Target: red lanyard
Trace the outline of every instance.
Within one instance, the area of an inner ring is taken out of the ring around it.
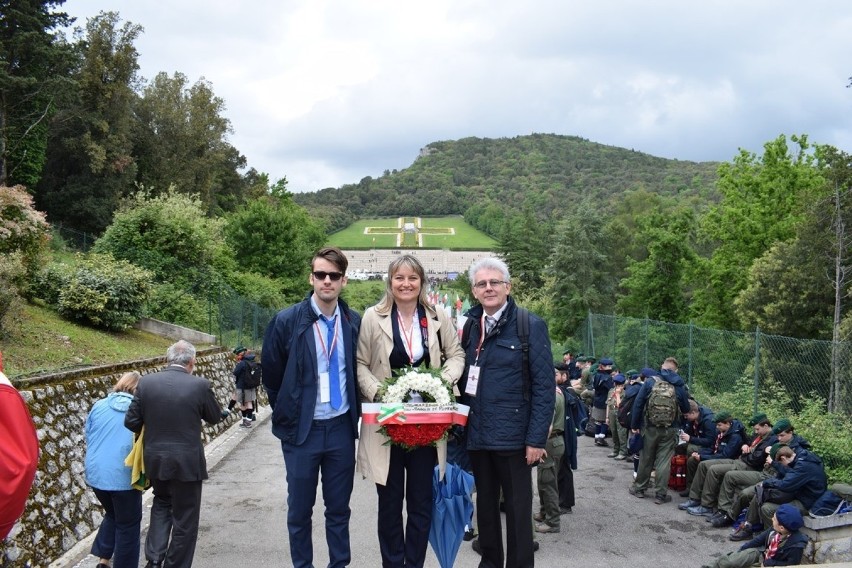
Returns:
[[[325,344],[324,335],[319,326],[319,319],[314,324],[317,331],[323,352],[330,366],[331,355],[334,355],[337,341],[338,333],[339,320],[335,318],[334,335],[333,339],[330,345],[330,349],[327,350]]]
[[[409,332],[406,332],[403,324],[403,320],[401,314],[397,310],[398,321],[407,349],[407,353],[409,357],[412,366],[414,362],[413,351],[413,333],[415,325],[414,321],[410,322],[411,324]]]
[[[484,311],[481,317],[481,321],[480,328],[481,330],[479,343],[476,349],[476,356],[475,365],[478,364],[478,360],[481,348],[483,344],[486,335],[485,318],[485,314]]]

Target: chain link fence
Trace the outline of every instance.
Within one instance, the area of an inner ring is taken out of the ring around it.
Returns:
[[[612,357],[621,369],[649,367],[658,368],[665,358],[672,356],[678,360],[680,373],[693,392],[699,392],[712,396],[735,391],[745,395],[743,385],[747,383],[753,412],[782,397],[794,413],[800,411],[807,401],[819,401],[825,410],[852,417],[852,372],[849,365],[852,353],[847,342],[836,343],[829,341],[797,339],[761,333],[759,329],[749,333],[704,328],[691,324],[677,324],[659,321],[590,313],[573,337],[574,342],[586,355]]]

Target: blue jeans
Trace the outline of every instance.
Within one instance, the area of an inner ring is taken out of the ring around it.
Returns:
[[[104,515],[90,553],[100,558],[111,558],[113,568],[138,568],[140,552],[140,530],[142,515],[142,492],[137,490],[115,491],[109,491],[93,488],[94,492],[104,509]]]
[[[294,568],[313,568],[312,527],[312,517],[320,471],[322,472],[322,487],[325,509],[325,528],[327,544],[329,549],[329,568],[343,568],[351,563],[349,524],[351,513],[349,504],[354,482],[355,462],[355,435],[348,413],[328,420],[314,420],[304,443],[299,446],[282,442],[288,490],[287,502],[288,506],[287,519],[291,557]]]

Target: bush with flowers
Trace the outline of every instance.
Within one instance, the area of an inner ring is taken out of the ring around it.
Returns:
[[[380,412],[378,419],[380,430],[388,439],[387,444],[393,444],[409,450],[425,446],[435,446],[438,441],[446,438],[447,432],[453,423],[452,415],[456,408],[452,385],[441,376],[440,369],[417,369],[407,368],[401,370],[398,374],[385,380],[379,390]]]

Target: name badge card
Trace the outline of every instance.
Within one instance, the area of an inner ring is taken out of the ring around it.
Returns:
[[[320,403],[326,403],[330,402],[330,378],[328,372],[320,372],[319,375]]]
[[[476,365],[470,365],[465,389],[465,393],[472,396],[476,396],[477,391],[478,387],[478,383],[480,374],[480,368]]]

